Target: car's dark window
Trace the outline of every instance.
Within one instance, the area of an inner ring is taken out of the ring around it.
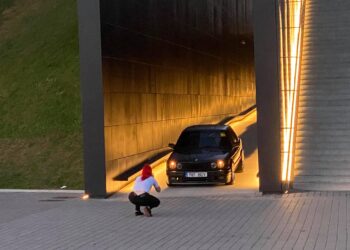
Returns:
[[[229,136],[230,135],[229,137],[231,141],[232,145],[233,145],[239,142],[239,139],[235,132],[234,132],[232,128],[229,127],[228,132]]]
[[[175,151],[182,152],[191,152],[201,150],[224,150],[226,151],[231,150],[232,146],[231,139],[230,141],[229,135],[226,131],[212,130],[201,130],[197,131],[186,131],[181,134],[179,139],[175,147]]]

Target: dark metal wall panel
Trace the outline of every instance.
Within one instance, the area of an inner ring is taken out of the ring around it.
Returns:
[[[278,27],[277,23],[278,17],[275,0],[254,0],[253,16],[254,18],[254,33],[255,55],[256,81],[256,91],[257,96],[256,100],[257,108],[259,163],[260,190],[265,193],[282,191],[281,178],[281,161],[280,152],[281,148],[280,127],[280,102],[279,79],[279,48]]]
[[[251,9],[251,0],[147,0],[143,1],[129,0],[101,0],[102,55],[104,94],[104,108],[107,192],[117,191],[124,183],[113,181],[115,176],[160,150],[165,148],[169,142],[174,142],[182,129],[190,124],[216,122],[228,115],[242,111],[255,103],[255,82]]]
[[[80,47],[81,90],[82,98],[83,120],[84,148],[84,166],[85,188],[86,192],[94,197],[106,197],[106,179],[105,160],[104,125],[102,71],[101,48],[100,23],[99,1],[93,0],[78,0],[79,29]]]

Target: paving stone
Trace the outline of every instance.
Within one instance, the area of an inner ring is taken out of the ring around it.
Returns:
[[[121,194],[109,200],[80,200],[78,194],[59,202],[43,202],[42,200],[54,199],[55,194],[0,193],[0,199],[4,202],[0,208],[0,249],[142,249],[279,249],[346,249],[349,230],[349,192],[315,192],[279,195],[260,195],[254,190],[246,190],[244,195],[234,190],[230,193],[219,187],[212,187],[212,192],[206,196],[193,194],[193,189],[188,189],[192,194],[181,196],[176,193],[178,189],[170,189],[161,196],[162,205],[154,211],[154,217],[134,217],[133,207],[127,200],[126,194]],[[17,217],[10,213],[12,209],[18,213]]]

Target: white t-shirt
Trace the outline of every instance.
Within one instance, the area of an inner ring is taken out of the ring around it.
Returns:
[[[133,190],[137,195],[139,195],[146,192],[150,192],[150,191],[153,185],[156,188],[160,187],[159,186],[156,180],[151,176],[146,179],[142,181],[141,178],[141,176],[140,176],[136,178],[135,184]]]

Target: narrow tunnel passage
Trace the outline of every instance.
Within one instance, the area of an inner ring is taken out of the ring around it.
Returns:
[[[216,123],[225,118],[244,111],[255,104],[255,84],[253,42],[251,13],[252,9],[252,1],[224,0],[217,1],[209,0],[194,0],[188,1],[176,0],[168,1],[150,0],[142,2],[133,0],[129,1],[101,1],[102,64],[104,92],[104,124],[106,175],[106,193],[118,191],[126,184],[122,181],[116,181],[115,177],[143,161],[167,148],[168,143],[176,141],[180,133],[185,127],[196,124]]]
[[[184,128],[198,124],[213,124],[256,105],[258,110],[258,133],[260,191],[265,193],[284,192],[292,187],[294,126],[295,101],[297,91],[295,83],[299,75],[294,73],[299,64],[294,62],[297,54],[288,54],[291,48],[299,42],[303,14],[302,1],[252,0],[163,0],[129,1],[116,0],[94,1],[79,1],[80,42],[83,107],[85,190],[92,197],[107,197],[126,186],[127,182],[115,178],[168,148],[168,142],[174,142]],[[297,29],[287,21],[285,28],[283,20],[291,19],[298,25]],[[250,146],[245,145],[248,155],[254,154]],[[284,32],[292,33],[293,44]],[[247,131],[254,131],[254,125],[250,125]],[[249,137],[248,132],[241,137]]]
[[[173,0],[167,1],[157,0],[137,1],[107,0],[80,4],[91,11],[88,19],[82,7],[81,23],[88,24],[87,30],[81,28],[82,59],[85,66],[83,91],[84,99],[84,132],[86,192],[95,197],[105,197],[123,188],[128,182],[116,178],[153,156],[168,149],[168,143],[176,141],[181,131],[188,126],[200,124],[215,124],[226,118],[240,113],[255,105],[256,101],[252,15],[252,0]],[[247,149],[249,155],[253,150]],[[97,70],[94,74],[91,69]]]

